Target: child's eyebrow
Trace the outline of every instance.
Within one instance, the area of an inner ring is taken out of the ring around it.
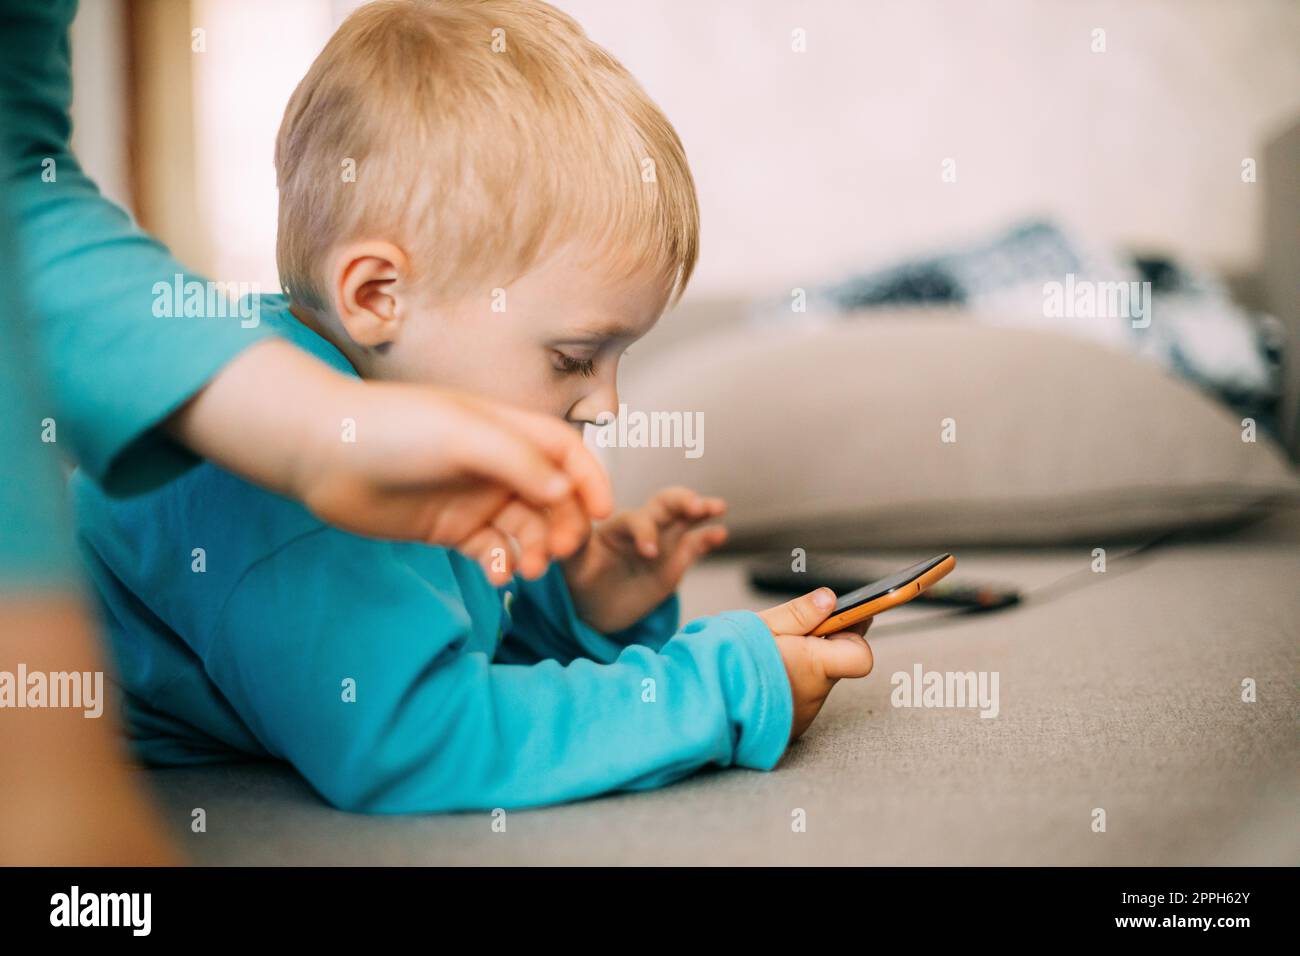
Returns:
[[[636,330],[622,324],[615,322],[610,324],[574,330],[557,339],[557,342],[564,344],[588,344],[634,337],[638,334]]]

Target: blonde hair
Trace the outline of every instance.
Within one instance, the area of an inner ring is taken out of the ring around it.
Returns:
[[[582,237],[625,274],[653,269],[669,286],[670,302],[681,296],[697,259],[699,219],[694,185],[681,142],[671,124],[624,67],[588,37],[573,19],[540,0],[380,0],[355,10],[332,37],[291,96],[279,131],[275,157],[280,198],[277,258],[283,285],[296,302],[326,308],[325,263],[332,248],[356,238],[386,238],[410,255],[417,280],[448,301],[486,281],[500,286],[522,274],[561,241]],[[346,176],[351,159],[355,182]]]

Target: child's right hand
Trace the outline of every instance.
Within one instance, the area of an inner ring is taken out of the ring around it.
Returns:
[[[807,634],[828,617],[837,599],[829,588],[821,588],[793,600],[759,613],[772,632],[785,665],[792,692],[794,711],[790,740],[796,739],[811,725],[838,679],[867,676],[874,666],[872,653],[863,635],[872,622],[870,618],[847,630],[820,637],[812,637]]]

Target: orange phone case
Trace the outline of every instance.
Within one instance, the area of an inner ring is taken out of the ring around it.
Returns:
[[[949,554],[948,558],[920,576],[888,593],[868,602],[846,610],[829,618],[811,632],[811,636],[822,636],[839,631],[884,611],[908,602],[952,571],[956,564],[955,556]]]

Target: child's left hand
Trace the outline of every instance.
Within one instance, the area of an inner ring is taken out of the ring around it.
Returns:
[[[658,492],[643,508],[618,513],[594,527],[592,537],[572,556],[561,563],[578,614],[588,625],[605,634],[616,632],[637,622],[675,591],[684,573],[697,558],[720,546],[726,540],[727,530],[721,525],[699,526],[723,514],[727,506],[722,498],[704,497],[685,487],[671,487]]]

